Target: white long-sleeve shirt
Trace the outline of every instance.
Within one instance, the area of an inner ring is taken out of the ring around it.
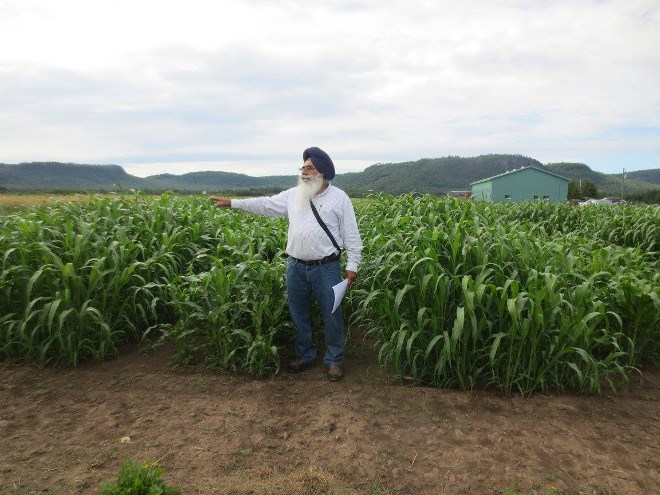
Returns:
[[[332,242],[318,222],[309,204],[300,205],[296,197],[295,187],[273,196],[231,200],[231,207],[244,211],[269,217],[287,216],[289,220],[286,251],[288,255],[303,260],[318,260],[337,252]],[[362,244],[353,207],[349,197],[345,192],[329,184],[325,191],[314,196],[312,200],[318,212],[340,247],[344,248],[347,253],[346,270],[357,272],[358,265],[361,259]]]

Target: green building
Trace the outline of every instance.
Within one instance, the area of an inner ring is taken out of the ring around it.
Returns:
[[[472,195],[472,200],[479,200],[499,202],[513,202],[534,201],[563,202],[567,201],[569,179],[535,167],[523,167],[499,175],[471,183]]]

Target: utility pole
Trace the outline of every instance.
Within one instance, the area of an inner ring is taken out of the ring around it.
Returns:
[[[624,185],[626,176],[625,172],[625,168],[623,168],[622,176],[621,193],[621,199],[623,202],[624,198]]]

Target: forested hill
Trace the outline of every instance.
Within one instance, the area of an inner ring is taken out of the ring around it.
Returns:
[[[595,184],[599,192],[603,195],[618,196],[621,192],[622,187],[624,186],[626,194],[634,193],[656,189],[660,189],[660,169],[655,169],[632,172],[626,172],[626,177],[624,182],[623,180],[622,173],[616,174],[606,174],[592,170],[584,164],[578,163],[551,163],[546,165],[546,169],[571,180],[590,180]]]
[[[332,183],[353,194],[363,194],[369,191],[386,192],[397,194],[409,192],[444,194],[451,190],[469,190],[471,183],[515,169],[528,166],[543,168],[572,180],[591,180],[601,193],[613,195],[621,191],[622,174],[605,174],[591,170],[587,165],[576,163],[556,163],[544,165],[535,159],[518,155],[491,154],[474,157],[451,156],[440,158],[426,158],[411,162],[375,164],[358,173],[338,173]],[[14,165],[0,164],[0,190],[83,191],[107,191],[133,188],[153,192],[168,190],[207,192],[253,190],[264,192],[281,190],[296,185],[296,176],[253,177],[243,174],[224,172],[196,172],[179,175],[166,174],[140,178],[127,174],[122,167],[115,165],[86,165],[52,162],[39,162]],[[660,169],[627,172],[625,183],[626,193],[660,188]]]
[[[52,162],[32,162],[17,164],[0,164],[0,190],[67,191],[113,191],[135,189],[150,191],[178,190],[183,191],[216,191],[232,189],[281,189],[295,184],[295,176],[253,177],[243,174],[217,171],[188,173],[183,175],[163,174],[142,178],[130,175],[119,165],[95,165]]]
[[[518,155],[497,155],[493,154],[467,158],[455,156],[431,159],[426,158],[411,162],[378,164],[366,168],[363,172],[342,174],[332,182],[345,190],[362,190],[383,191],[398,194],[412,191],[421,193],[442,194],[452,190],[469,190],[472,182],[497,175],[518,168],[530,166],[544,168],[540,162],[534,159]]]
[[[660,185],[660,168],[656,168],[658,169],[640,170],[641,171],[626,172],[627,178],[644,181]]]
[[[269,188],[288,188],[295,184],[296,176],[253,177],[244,174],[216,171],[206,171],[202,172],[194,172],[181,175],[164,174],[162,175],[151,176],[146,179],[156,188],[165,190],[170,189],[204,191],[214,191],[226,189]]]
[[[15,165],[0,164],[0,187],[9,190],[36,190],[55,191],[59,190],[76,191],[94,190],[111,191],[119,186],[126,188],[144,188],[146,183],[144,179],[127,174],[121,166],[115,165],[94,165],[52,162],[34,162]]]
[[[431,159],[423,159],[412,162],[381,164],[373,165],[358,173],[338,173],[333,180],[333,184],[348,191],[363,192],[370,191],[381,191],[397,194],[411,192],[442,194],[454,189],[469,189],[471,182],[525,166],[535,166],[543,168],[542,164],[536,160],[518,155],[484,155],[472,158],[450,157]],[[296,176],[251,177],[246,175],[222,172],[196,172],[177,176],[171,175],[151,176],[146,179],[164,189],[213,190],[246,188],[291,187],[296,184]]]

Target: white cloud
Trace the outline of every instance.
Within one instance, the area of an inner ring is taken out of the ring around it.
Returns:
[[[42,159],[127,164],[186,163],[185,169],[212,163],[252,170],[270,162],[273,172],[313,144],[344,160],[398,161],[455,154],[466,156],[495,152],[520,153],[545,161],[576,160],[605,171],[633,158],[637,168],[660,167],[660,52],[660,7],[653,1],[479,1],[475,2],[423,1],[302,2],[296,1],[114,1],[52,0],[48,2],[0,0],[0,45],[13,47],[0,53],[0,161],[10,162]]]

